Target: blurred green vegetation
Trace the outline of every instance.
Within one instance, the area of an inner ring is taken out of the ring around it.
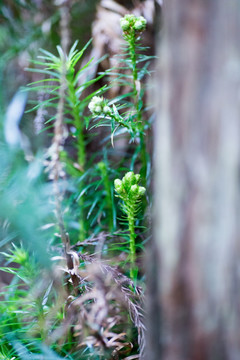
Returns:
[[[39,0],[31,1],[24,0],[20,1],[16,0],[12,1],[8,0],[4,0],[0,5],[0,102],[0,108],[5,109],[13,95],[19,87],[27,84],[31,80],[28,75],[23,69],[29,65],[29,59],[36,59],[40,47],[50,51],[55,51],[56,47],[60,42],[60,34],[59,25],[60,17],[59,10],[54,1],[43,1]],[[91,30],[92,22],[94,18],[97,0],[90,1],[81,1],[69,2],[71,39],[72,43],[77,39],[81,48],[91,37]]]

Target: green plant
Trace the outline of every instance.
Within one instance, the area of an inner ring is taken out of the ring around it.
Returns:
[[[123,32],[123,36],[127,44],[123,59],[119,60],[126,65],[120,70],[127,71],[127,74],[123,73],[115,73],[113,68],[109,73],[117,76],[116,82],[121,84],[131,90],[117,99],[110,101],[101,96],[94,96],[88,106],[95,120],[95,127],[111,124],[111,141],[113,146],[113,137],[118,134],[118,128],[123,129],[130,134],[132,142],[136,140],[139,144],[136,148],[133,159],[140,155],[140,172],[143,184],[146,186],[147,182],[147,169],[150,163],[146,150],[145,131],[150,124],[143,118],[144,110],[143,104],[144,96],[144,87],[141,86],[141,81],[148,72],[147,70],[149,63],[146,63],[144,67],[140,68],[140,64],[145,61],[151,58],[141,54],[145,49],[139,45],[142,32],[146,29],[146,20],[142,17],[137,17],[133,15],[125,15],[120,22]],[[128,226],[130,241],[130,260],[131,266],[130,273],[130,277],[136,281],[137,275],[135,242],[136,237],[135,224],[136,217],[139,210],[139,203],[145,187],[139,187],[138,183],[140,175],[136,175],[132,172],[128,172],[122,180],[116,179],[114,183],[118,195],[123,201],[123,210],[127,216]],[[128,99],[127,104],[121,101]],[[143,207],[147,204],[143,203]]]
[[[28,111],[34,111],[42,107],[53,108],[53,115],[44,123],[48,125],[44,129],[44,131],[54,126],[55,132],[52,144],[48,151],[49,162],[48,167],[51,179],[55,179],[64,177],[65,171],[63,161],[66,163],[66,169],[73,175],[79,178],[85,173],[86,155],[84,133],[84,128],[88,122],[88,118],[85,116],[84,112],[89,100],[95,93],[86,96],[84,91],[94,83],[103,77],[103,74],[95,79],[86,80],[81,84],[81,78],[88,70],[92,63],[92,59],[84,66],[77,71],[76,65],[83,55],[90,43],[90,40],[80,51],[76,50],[77,41],[71,48],[67,56],[59,45],[57,48],[59,56],[56,56],[45,50],[40,51],[44,54],[39,57],[40,61],[33,61],[34,65],[42,66],[42,69],[29,69],[30,71],[40,73],[44,78],[29,84],[29,91],[43,91],[48,95],[48,99],[43,102],[39,103]],[[86,224],[84,220],[84,196],[78,196],[79,220],[79,240],[83,242],[87,233]],[[75,139],[74,146],[76,149],[76,158],[73,160],[63,152],[65,139],[69,136],[69,130],[71,136]],[[78,182],[80,195],[84,188],[84,182]],[[104,90],[105,86],[96,92],[98,93]]]
[[[129,91],[110,101],[102,97],[94,97],[90,103],[89,108],[93,116],[96,120],[94,127],[110,124],[112,135],[112,146],[114,135],[118,135],[118,127],[121,134],[123,129],[130,134],[132,140],[139,144],[136,148],[134,158],[140,157],[140,172],[144,185],[146,186],[149,174],[148,168],[150,164],[149,154],[147,152],[145,132],[150,128],[150,121],[143,117],[145,111],[144,102],[145,88],[142,84],[143,77],[149,74],[148,69],[152,56],[144,55],[145,48],[140,45],[141,36],[146,27],[146,21],[142,16],[138,17],[131,15],[125,15],[120,21],[123,32],[123,36],[126,43],[122,57],[118,58],[118,63],[123,65],[109,71],[109,75],[115,76],[115,81],[118,85],[126,87]],[[123,100],[127,100],[124,104]]]
[[[24,339],[24,343],[32,343],[33,335],[36,342],[45,341],[47,338],[48,331],[56,326],[56,320],[49,316],[53,310],[56,318],[56,300],[51,279],[47,279],[43,277],[44,272],[42,267],[37,262],[32,253],[27,251],[22,247],[13,246],[9,254],[4,252],[3,254],[8,261],[6,266],[0,268],[1,271],[11,274],[12,278],[11,284],[8,286],[7,291],[3,290],[0,293],[1,298],[0,309],[0,324],[1,322],[0,332],[1,336],[0,341],[0,346],[7,353],[17,356],[16,350],[14,345],[16,341],[20,341],[20,339]],[[30,344],[30,349],[34,348]]]
[[[143,98],[144,92],[141,88],[141,80],[147,72],[148,63],[140,71],[137,65],[143,61],[149,60],[149,57],[142,55],[143,48],[139,48],[138,44],[141,37],[141,33],[145,30],[146,26],[146,20],[143,16],[137,17],[133,15],[126,15],[120,21],[123,32],[123,36],[127,43],[127,49],[129,53],[130,57],[130,62],[128,62],[132,75],[133,101],[135,112],[135,117],[136,125],[138,129],[140,142],[140,149],[141,160],[142,164],[140,172],[143,177],[145,185],[145,179],[147,175],[147,161],[146,146],[144,136],[144,123],[142,115],[143,111],[142,107],[143,105]],[[140,54],[139,55],[138,50],[141,50]]]
[[[123,202],[122,207],[123,212],[126,214],[127,218],[129,234],[130,256],[131,267],[130,272],[130,276],[132,280],[136,281],[137,277],[136,256],[136,251],[135,238],[136,240],[135,224],[136,218],[140,208],[140,201],[146,190],[145,187],[139,186],[138,184],[140,180],[140,175],[132,172],[128,172],[122,179],[115,179],[114,183],[117,194],[116,196],[120,198]]]

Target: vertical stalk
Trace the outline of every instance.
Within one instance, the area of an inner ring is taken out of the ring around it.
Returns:
[[[85,166],[86,158],[85,145],[83,131],[83,124],[80,118],[79,117],[79,113],[77,110],[77,106],[75,106],[73,116],[74,114],[74,120],[75,126],[77,130],[77,152],[78,164],[81,170],[82,175],[83,175]],[[80,211],[79,222],[79,241],[82,242],[85,240],[86,234],[86,229],[84,219],[84,197],[83,195],[79,198],[78,203]],[[81,194],[84,183],[80,183],[79,187],[79,191]]]
[[[108,217],[109,231],[112,233],[114,229],[113,216],[112,205],[113,207],[113,200],[111,190],[111,184],[109,180],[106,164],[104,162],[100,162],[98,165],[98,166],[100,170],[103,181],[104,187],[106,192],[106,196],[108,212]]]
[[[75,293],[75,295],[78,295],[78,290],[80,281],[77,275],[72,273],[73,265],[73,261],[71,255],[69,254],[70,244],[69,238],[65,228],[62,210],[62,205],[63,193],[59,187],[59,178],[62,177],[62,166],[61,162],[60,157],[61,150],[65,140],[64,131],[64,103],[65,95],[67,87],[66,74],[66,61],[64,57],[62,58],[61,81],[59,92],[59,100],[57,108],[56,120],[54,126],[54,135],[52,143],[51,168],[50,176],[53,180],[53,190],[55,198],[55,205],[56,217],[58,224],[60,232],[61,240],[64,246],[65,254],[67,262],[68,269],[69,269]]]
[[[130,208],[128,214],[128,219],[130,238],[130,267],[131,265],[130,272],[130,278],[135,282],[137,278],[137,274],[138,270],[136,266],[136,251],[135,240],[136,236],[135,231],[134,216],[134,212],[131,206],[131,210]]]
[[[57,109],[56,120],[54,126],[54,135],[51,147],[51,155],[50,178],[53,179],[53,189],[55,200],[55,209],[57,222],[60,232],[61,240],[63,244],[68,268],[73,285],[75,294],[77,296],[79,292],[80,279],[77,274],[73,273],[74,265],[73,259],[70,253],[70,240],[64,224],[62,208],[63,192],[59,186],[59,180],[62,176],[63,170],[61,162],[61,151],[65,141],[64,128],[64,112],[65,98],[68,87],[66,62],[69,39],[69,35],[68,24],[69,24],[68,7],[64,5],[60,7],[61,20],[60,24],[61,28],[61,42],[63,53],[61,60],[60,78],[59,99]]]
[[[145,187],[139,186],[138,184],[140,180],[140,175],[132,172],[128,172],[122,179],[115,179],[114,183],[115,189],[118,195],[117,195],[123,202],[122,208],[123,212],[127,215],[129,236],[130,258],[130,276],[132,280],[137,281],[137,274],[138,270],[136,264],[136,249],[135,240],[137,236],[135,232],[135,219],[137,215],[139,208],[138,204],[140,200],[145,193],[146,190]]]
[[[79,114],[78,99],[76,95],[75,90],[73,83],[74,81],[73,76],[71,73],[68,78],[68,90],[72,108],[72,114],[74,121],[75,128],[77,129],[77,161],[80,168],[81,173],[83,174],[86,161],[86,157],[85,144],[83,130],[83,123],[80,118]],[[81,196],[78,201],[80,211],[79,226],[80,227],[79,232],[79,240],[80,242],[84,241],[86,235],[86,231],[83,213],[84,202],[84,198],[85,197]],[[79,187],[80,194],[82,190],[82,183]]]
[[[83,130],[83,124],[81,120],[80,118],[79,120],[79,114],[78,117],[75,121],[76,126],[78,131],[78,163],[80,167],[84,170],[85,165],[86,161],[86,157],[85,144]],[[77,125],[76,123],[77,121]]]
[[[77,129],[77,148],[78,164],[82,170],[83,171],[85,166],[86,158],[85,144],[84,140],[83,129],[83,121],[81,121],[79,113],[80,113],[78,104],[78,100],[73,83],[74,83],[74,79],[73,74],[69,74],[68,79],[68,91],[72,109],[72,114],[74,121],[75,128]]]
[[[141,110],[139,108],[139,93],[137,84],[138,78],[138,73],[136,59],[136,40],[135,36],[136,35],[128,37],[128,39],[130,56],[132,67],[133,85],[134,103],[135,109],[137,116],[137,125],[139,129],[140,133],[139,137],[140,139],[140,148],[141,168],[140,173],[142,177],[144,187],[146,184],[147,167],[146,150],[146,145],[143,133],[144,127]]]
[[[146,179],[147,175],[147,163],[146,144],[143,133],[141,131],[140,136],[140,153],[142,166],[140,170],[140,174],[142,179],[143,186],[146,187],[146,183],[147,183]]]
[[[138,98],[138,94],[136,85],[137,77],[138,74],[137,73],[136,54],[136,43],[135,36],[131,36],[129,39],[129,47],[130,55],[132,66],[133,84],[133,88],[135,100],[135,104],[136,110],[138,110],[137,108]]]

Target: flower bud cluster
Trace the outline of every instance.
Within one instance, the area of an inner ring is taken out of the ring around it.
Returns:
[[[94,116],[98,116],[103,114],[106,115],[111,114],[111,109],[108,105],[107,100],[102,97],[96,96],[94,96],[88,106],[89,109]]]
[[[145,30],[147,21],[146,20],[143,16],[137,17],[131,14],[127,14],[122,18],[120,19],[120,23],[122,30],[126,33],[128,33],[134,30],[134,32],[141,32]]]
[[[115,179],[114,183],[115,189],[121,199],[125,201],[128,199],[138,200],[140,197],[144,195],[146,190],[145,187],[139,186],[138,184],[140,180],[140,174],[134,174],[134,172],[129,172],[125,174],[125,176],[121,179],[123,180],[117,179]]]

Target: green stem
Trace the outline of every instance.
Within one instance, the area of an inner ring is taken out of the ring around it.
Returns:
[[[80,209],[79,224],[79,241],[82,242],[85,240],[86,236],[86,230],[84,218],[84,210],[83,212],[84,206],[84,198],[85,197],[81,196],[78,201],[78,205]],[[81,192],[81,188],[82,188],[81,186],[80,190]]]
[[[73,84],[74,80],[72,76],[68,76],[68,91],[72,109],[72,115],[74,120],[74,124],[77,131],[77,161],[80,168],[80,171],[83,175],[86,161],[86,157],[85,144],[83,130],[83,122],[80,117],[80,113],[78,105],[78,99],[76,95],[74,86]],[[85,240],[86,234],[86,228],[84,218],[84,210],[83,212],[84,204],[84,198],[85,197],[81,196],[78,201],[79,209],[80,207],[79,232],[79,241],[81,242]],[[79,192],[81,193],[84,184],[81,181],[79,188]]]
[[[84,139],[83,128],[83,122],[81,118],[80,117],[80,112],[78,104],[78,99],[76,95],[75,90],[73,83],[73,78],[69,78],[68,81],[69,96],[71,103],[73,119],[74,119],[74,124],[77,130],[77,135],[78,163],[79,165],[82,169],[83,171],[85,165],[86,159],[85,143]]]
[[[99,167],[103,181],[104,186],[106,193],[106,198],[108,210],[109,212],[108,216],[109,224],[109,231],[112,233],[114,229],[113,215],[112,206],[113,202],[111,190],[111,185],[108,174],[106,165],[104,162],[100,162],[102,163],[99,163]]]
[[[135,35],[130,37],[128,41],[129,43],[129,47],[130,55],[132,66],[133,84],[133,89],[135,100],[138,98],[138,94],[136,86],[136,81],[138,77],[137,67],[136,60],[136,44]],[[136,101],[135,102],[135,106],[137,105]]]
[[[138,270],[136,266],[136,251],[135,240],[136,236],[135,229],[134,212],[132,209],[128,214],[128,219],[130,238],[130,267],[131,265],[130,272],[130,278],[135,282],[137,278],[137,274]]]
[[[74,120],[75,126],[77,130],[77,137],[78,163],[83,172],[84,172],[84,168],[86,163],[86,157],[85,144],[83,130],[83,122],[80,118],[78,111],[76,115],[74,115]]]
[[[143,133],[141,131],[140,136],[140,150],[141,162],[142,166],[140,170],[140,174],[142,179],[143,186],[146,187],[147,169],[147,160],[146,145]]]
[[[124,122],[120,116],[117,116],[113,114],[112,114],[109,116],[113,119],[120,125],[127,128],[128,129],[129,129],[129,125],[128,124]]]
[[[141,110],[139,108],[139,95],[136,86],[136,82],[138,78],[138,72],[136,60],[136,42],[135,35],[130,37],[128,41],[129,43],[129,49],[132,66],[133,85],[134,101],[135,110],[137,115],[137,122],[140,134],[140,150],[141,168],[140,173],[142,177],[144,184],[142,185],[146,186],[147,164],[146,150],[146,146],[145,139],[143,133],[144,127]]]

